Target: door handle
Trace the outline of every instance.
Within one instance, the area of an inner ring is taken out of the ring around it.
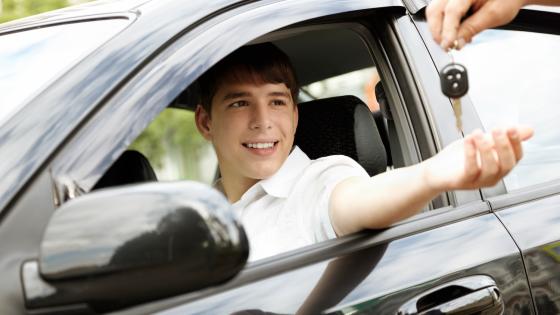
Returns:
[[[397,314],[402,315],[423,314],[427,315],[446,314],[460,315],[475,314],[482,314],[486,315],[495,314],[503,314],[504,306],[502,296],[493,279],[484,275],[475,275],[452,281],[434,288],[415,297],[404,304],[399,310]]]

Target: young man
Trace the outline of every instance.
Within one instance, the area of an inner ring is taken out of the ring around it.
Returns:
[[[521,141],[530,138],[532,130],[528,128],[510,128],[506,130],[495,130],[490,136],[478,131],[452,144],[435,156],[419,164],[387,172],[370,178],[362,167],[348,157],[334,156],[311,160],[298,148],[293,146],[298,119],[296,100],[298,89],[294,72],[287,56],[271,44],[260,44],[241,48],[217,64],[200,79],[200,104],[196,110],[196,124],[203,137],[212,142],[218,157],[221,179],[217,185],[225,194],[243,223],[251,246],[250,261],[295,248],[362,230],[383,228],[418,212],[432,199],[446,190],[475,188],[493,186],[512,169],[522,156]]]

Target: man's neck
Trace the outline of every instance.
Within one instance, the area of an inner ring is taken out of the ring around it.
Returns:
[[[238,177],[228,176],[226,174],[222,174],[221,182],[224,190],[225,195],[230,203],[234,203],[241,199],[244,193],[256,183],[260,180],[242,177]]]

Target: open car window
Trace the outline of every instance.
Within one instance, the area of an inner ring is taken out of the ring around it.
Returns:
[[[333,99],[340,97],[356,98],[365,105],[361,116],[368,118],[383,138],[374,150],[374,154],[389,155],[388,126],[387,117],[380,115],[378,121],[373,119],[376,111],[380,114],[376,87],[381,81],[375,64],[364,41],[352,30],[342,28],[333,32],[332,26],[324,30],[303,31],[274,41],[274,36],[264,36],[263,40],[272,38],[272,42],[289,56],[300,79],[303,83],[301,89],[312,98],[311,102]],[[156,118],[133,142],[127,149],[141,152],[148,160],[155,172],[158,181],[181,180],[186,179],[200,181],[210,185],[216,180],[217,164],[216,155],[211,144],[202,138],[195,125],[194,114],[198,99],[190,95],[171,105],[160,113]],[[315,158],[299,140],[306,137],[305,120],[300,106],[300,123],[296,137],[296,142],[311,159]],[[318,58],[321,54],[321,50],[328,46],[332,48],[339,46],[350,47],[342,56],[330,55],[325,58]],[[321,136],[329,138],[333,129],[332,137],[343,137],[336,133],[336,129],[331,127],[327,129],[321,128]],[[388,166],[386,165],[373,171],[377,173],[386,171]],[[361,56],[360,60],[347,59],[348,55]],[[362,165],[369,172],[372,166]],[[318,134],[310,138],[317,140]],[[337,36],[325,36],[333,33]],[[391,135],[396,139],[396,133]],[[395,139],[394,145],[399,145]],[[347,129],[354,129],[351,125]]]
[[[368,68],[357,70],[337,76],[318,81],[302,87],[304,91],[315,99],[323,98],[347,94],[355,95],[365,102],[372,111],[380,109],[375,95],[375,85],[380,82],[380,78],[376,68],[374,67],[368,67]]]
[[[194,112],[188,110],[176,108],[167,108],[154,120],[132,144],[129,149],[143,153],[151,163],[159,181],[187,180],[195,180],[209,185],[213,183],[217,166],[217,158],[212,145],[203,138],[196,129],[194,121]]]

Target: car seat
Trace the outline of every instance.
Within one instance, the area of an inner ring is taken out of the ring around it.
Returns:
[[[368,107],[358,98],[354,96],[338,96],[306,102],[298,104],[299,116],[299,121],[295,138],[295,143],[312,159],[333,155],[345,155],[357,161],[367,172],[371,176],[384,172],[387,167],[387,153],[373,117]]]
[[[156,175],[148,160],[144,155],[137,151],[131,150],[127,150],[118,158],[95,185],[92,190],[103,188],[128,184],[153,181],[157,181]]]

